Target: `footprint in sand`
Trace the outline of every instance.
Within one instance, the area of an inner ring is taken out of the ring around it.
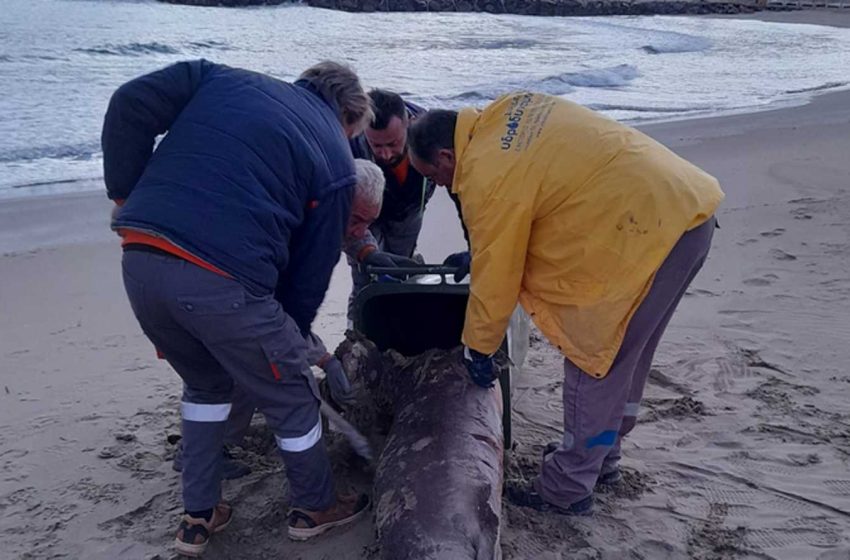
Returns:
[[[786,230],[783,228],[777,228],[775,229],[770,231],[762,232],[760,235],[763,237],[771,238],[780,236],[785,233]]]
[[[798,260],[796,256],[779,249],[772,249],[769,253],[774,260],[785,261],[793,261]]]
[[[742,246],[744,246],[758,242],[758,240],[753,238],[752,238],[737,242],[737,245]]]
[[[797,467],[804,467],[823,463],[821,457],[815,453],[789,453],[786,460],[781,460],[787,464]],[[850,481],[848,481],[848,489],[850,489]]]
[[[669,399],[645,398],[642,402],[646,405],[647,411],[640,419],[644,422],[652,422],[663,419],[673,419],[696,418],[709,415],[703,403],[689,396],[683,396],[675,399]]]
[[[11,460],[21,459],[29,453],[29,451],[22,449],[11,449],[0,453],[0,457],[7,458]]]
[[[748,286],[752,286],[761,287],[771,285],[775,279],[778,278],[774,275],[768,275],[758,278],[745,279],[742,283]]]
[[[689,297],[698,296],[714,297],[718,297],[720,294],[708,290],[702,289],[694,289],[692,290],[688,290],[685,295]]]
[[[791,215],[792,215],[794,219],[801,220],[811,220],[813,217],[806,208],[798,208],[791,211]]]
[[[112,459],[118,457],[122,455],[121,451],[119,450],[117,446],[107,447],[102,449],[98,454],[98,458],[105,459]]]
[[[134,365],[127,367],[122,370],[124,372],[129,372],[127,373],[142,371],[147,369],[151,369],[153,366],[146,364],[142,364],[144,365]]]
[[[836,494],[844,496],[850,496],[850,480],[827,480],[823,482],[830,490]]]
[[[650,371],[648,380],[651,384],[676,392],[682,395],[689,396],[693,395],[694,392],[688,387],[673,380],[658,369],[653,368]]]
[[[823,202],[823,200],[812,197],[802,197],[804,198],[793,199],[787,202],[790,204],[810,204],[814,203]]]

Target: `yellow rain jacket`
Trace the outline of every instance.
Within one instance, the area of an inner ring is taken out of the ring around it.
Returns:
[[[460,198],[464,221],[469,231],[472,256],[472,279],[463,342],[472,349],[488,354],[495,352],[502,342],[512,312],[518,300],[547,338],[581,369],[599,379],[607,375],[622,342],[628,323],[650,288],[654,275],[681,236],[711,218],[724,196],[716,180],[644,134],[566,100],[542,94],[516,93],[500,98],[480,112],[470,108],[460,111],[455,132],[456,166],[452,189]]]

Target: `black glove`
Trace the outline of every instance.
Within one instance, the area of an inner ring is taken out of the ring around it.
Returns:
[[[363,258],[362,263],[370,266],[386,268],[409,267],[415,267],[419,265],[417,261],[413,259],[381,251],[373,251]]]
[[[456,267],[458,269],[453,276],[455,283],[461,282],[470,272],[471,256],[469,251],[450,254],[443,262],[443,266]]]
[[[489,388],[493,387],[498,376],[492,357],[478,352],[467,347],[464,348],[464,361],[467,369],[473,382],[477,385],[484,388]]]
[[[350,383],[340,361],[334,357],[330,357],[322,367],[325,372],[331,398],[336,404],[344,407],[350,405],[353,398]]]

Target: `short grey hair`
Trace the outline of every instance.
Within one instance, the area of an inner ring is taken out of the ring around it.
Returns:
[[[322,95],[336,102],[339,112],[338,117],[342,126],[352,126],[357,134],[363,131],[373,119],[373,113],[369,97],[363,89],[357,75],[352,68],[347,65],[331,61],[323,61],[305,70],[299,78],[311,84]]]
[[[355,205],[359,203],[365,205],[369,208],[375,208],[379,214],[382,205],[385,182],[385,177],[383,172],[380,167],[370,160],[362,159],[355,159],[356,175],[357,175],[354,198],[355,198]]]

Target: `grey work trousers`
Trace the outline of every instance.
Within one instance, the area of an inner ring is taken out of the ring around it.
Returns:
[[[225,432],[224,443],[228,445],[241,446],[250,426],[257,408],[256,404],[249,393],[243,390],[236,383],[232,397],[232,405]],[[311,333],[305,338],[306,346],[306,357],[308,364],[317,365],[328,354],[325,345],[317,335]]]
[[[186,511],[200,511],[214,507],[221,499],[221,451],[235,383],[249,395],[263,413],[276,437],[289,480],[291,505],[309,510],[323,510],[334,504],[335,493],[330,463],[323,443],[317,386],[307,363],[305,342],[294,322],[271,295],[255,296],[234,280],[206,270],[177,257],[153,252],[127,249],[123,258],[123,278],[130,303],[143,331],[185,383],[182,401],[183,463],[183,500]]]
[[[601,379],[593,378],[566,358],[563,394],[564,420],[564,436],[559,449],[545,457],[540,477],[535,481],[536,488],[545,501],[565,508],[591,495],[598,477],[617,468],[621,455],[620,448],[622,440],[635,426],[639,405],[657,346],[679,302],[707,258],[717,220],[712,219],[682,236],[656,274],[649,292],[630,321],[621,347],[607,376]]]

